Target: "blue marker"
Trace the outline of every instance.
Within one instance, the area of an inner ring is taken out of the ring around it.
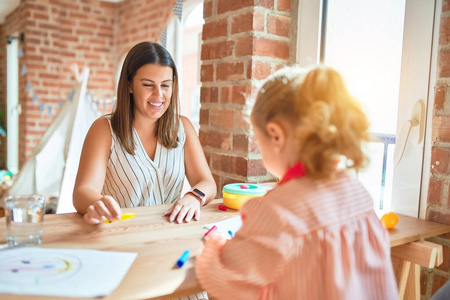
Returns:
[[[181,256],[178,260],[177,262],[177,266],[181,268],[189,258],[190,254],[190,251],[188,250],[186,250]]]
[[[233,233],[230,229],[228,232],[228,234],[232,237],[233,237]]]

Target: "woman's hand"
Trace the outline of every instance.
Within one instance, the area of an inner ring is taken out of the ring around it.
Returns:
[[[164,215],[169,217],[170,222],[176,221],[182,224],[183,220],[187,223],[191,221],[193,217],[197,222],[200,218],[201,210],[200,201],[192,195],[186,193],[186,195],[173,204],[173,205]]]
[[[115,221],[120,219],[121,211],[119,206],[117,202],[111,196],[105,195],[94,203],[88,207],[87,212],[83,217],[86,223],[91,224],[98,224],[102,222],[107,219],[111,222]]]

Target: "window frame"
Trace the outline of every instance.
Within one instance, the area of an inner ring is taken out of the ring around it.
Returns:
[[[294,61],[302,67],[308,67],[318,64],[323,61],[324,46],[325,36],[327,0],[299,0],[293,4],[293,8],[297,10],[297,20],[293,22],[294,30],[296,40],[292,43],[296,46]],[[399,199],[395,197],[392,198],[393,208],[403,213],[424,219],[426,214],[428,187],[430,177],[431,147],[431,136],[434,101],[434,87],[436,84],[437,60],[440,16],[441,12],[442,0],[435,0],[434,7],[433,25],[430,49],[430,61],[428,79],[428,92],[426,93],[427,99],[422,99],[425,101],[426,113],[426,124],[424,140],[422,146],[422,155],[419,192],[415,200],[417,203],[417,209],[415,213],[403,208],[409,205],[404,202],[411,202],[411,199]],[[415,0],[406,0],[405,27],[414,23],[411,20],[418,9]],[[400,109],[404,115],[411,115],[411,110],[399,103],[398,123],[397,127],[401,126],[403,119]],[[401,85],[400,89],[407,89],[407,87]],[[402,62],[402,75],[404,71],[403,60]],[[403,50],[401,55],[405,55],[405,50]],[[396,128],[398,133],[400,128]],[[403,42],[405,48],[405,39]]]

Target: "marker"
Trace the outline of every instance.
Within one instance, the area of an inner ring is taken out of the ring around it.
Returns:
[[[177,265],[180,269],[181,268],[189,258],[190,254],[190,252],[191,251],[187,250],[186,251],[185,250],[179,259],[178,258]]]
[[[218,208],[223,211],[227,211],[227,207],[223,205],[219,205]]]
[[[233,237],[233,232],[230,230],[228,230],[228,234],[232,237]]]
[[[124,213],[126,214],[122,214],[120,218],[121,221],[125,220],[130,219],[136,216],[136,214],[134,213]],[[109,219],[105,220],[105,223],[112,223],[108,220]]]
[[[216,227],[215,225],[205,233],[204,237],[205,237],[211,232],[217,229],[217,225]]]

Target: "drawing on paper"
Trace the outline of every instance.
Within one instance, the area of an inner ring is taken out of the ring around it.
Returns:
[[[37,285],[50,282],[55,283],[59,281],[64,280],[74,275],[80,270],[81,262],[77,257],[71,255],[54,253],[33,253],[28,254],[23,254],[0,261],[0,282],[27,285]]]

